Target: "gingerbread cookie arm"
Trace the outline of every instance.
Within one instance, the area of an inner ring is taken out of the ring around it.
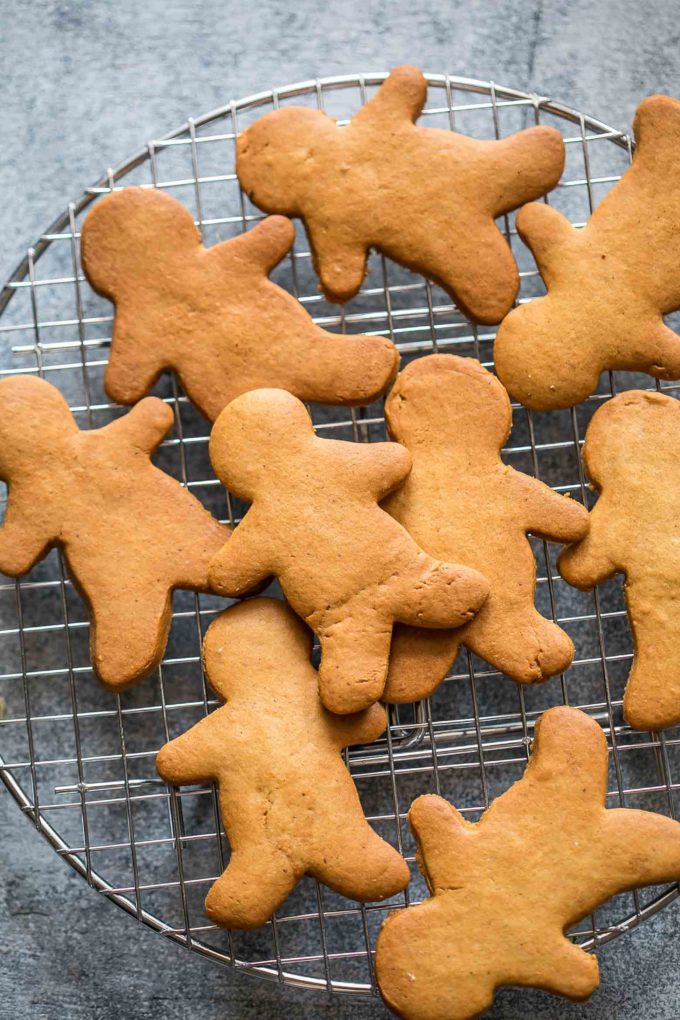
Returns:
[[[589,525],[589,516],[587,510],[579,503],[570,497],[556,493],[551,487],[530,476],[517,472],[512,476],[517,498],[518,505],[522,510],[527,530],[550,541],[561,542],[573,542],[583,538],[587,533]]]
[[[427,81],[418,68],[408,65],[402,65],[391,72],[375,94],[352,118],[351,125],[376,124],[382,131],[395,121],[402,122],[407,120],[415,123],[423,109],[427,94]]]
[[[590,523],[589,531],[584,539],[564,550],[559,557],[557,564],[559,573],[570,584],[582,590],[590,590],[616,573],[617,567],[609,551],[609,530],[602,507],[599,501],[589,515]]]
[[[208,574],[209,586],[217,593],[231,597],[241,597],[254,589],[274,572],[274,567],[266,538],[266,532],[258,528],[256,517],[257,511],[251,508],[246,519],[242,520],[223,547],[210,562]]]
[[[459,886],[464,881],[465,859],[467,854],[474,851],[475,832],[453,805],[441,797],[433,794],[419,796],[412,804],[408,814],[408,821],[417,845],[417,858],[432,894]]]
[[[207,257],[222,260],[229,269],[234,261],[244,261],[259,269],[266,277],[278,265],[289,251],[295,238],[295,228],[291,220],[278,214],[267,218],[246,232],[230,240],[207,250]]]
[[[535,259],[543,279],[548,287],[553,286],[558,278],[565,249],[573,244],[578,235],[576,230],[564,216],[555,209],[543,203],[532,203],[523,207],[518,213],[516,219],[516,226],[521,239],[530,249]]]
[[[159,348],[155,348],[148,344],[140,344],[139,340],[144,312],[126,304],[122,307],[116,306],[113,333],[109,359],[105,372],[105,389],[107,394],[113,401],[125,405],[133,404],[143,398],[154,385],[163,370],[169,367]]]
[[[161,400],[155,397],[147,397],[134,406],[130,411],[107,426],[107,431],[118,436],[125,436],[128,443],[149,454],[155,451],[172,427],[174,419],[172,409]]]
[[[216,778],[210,763],[215,757],[209,752],[212,731],[215,727],[215,717],[220,710],[201,720],[187,731],[163,746],[158,753],[156,760],[156,768],[159,775],[170,785],[184,785],[210,781]],[[223,756],[223,742],[220,742],[220,752]]]
[[[385,710],[377,703],[364,711],[353,715],[337,716],[325,710],[324,715],[333,740],[337,743],[339,749],[358,744],[370,743],[378,738],[386,730],[387,720]]]
[[[671,97],[660,95],[654,95],[646,98],[638,105],[633,122],[633,128],[636,141],[636,150],[635,161],[638,167],[648,169],[655,174],[671,174],[674,178],[678,176],[677,141],[680,131],[680,103]]]
[[[407,449],[398,443],[389,442],[366,444],[353,444],[351,451],[352,464],[350,477],[364,495],[368,485],[370,498],[380,500],[396,488],[408,475],[411,469],[412,459]],[[324,440],[324,446],[328,442]]]
[[[214,727],[214,716],[218,713],[213,713],[162,747],[156,757],[156,770],[161,778],[171,785],[178,786],[196,782],[207,782],[216,777],[210,763],[215,760],[209,748],[211,742],[210,735]]]
[[[19,482],[11,485],[4,521],[0,529],[0,572],[12,577],[17,577],[29,571],[45,554],[48,547],[56,538],[53,528],[49,527],[47,520],[42,520],[36,510],[42,508],[36,502],[36,494],[23,488]]]

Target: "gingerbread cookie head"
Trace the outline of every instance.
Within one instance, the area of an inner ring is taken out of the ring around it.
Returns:
[[[205,635],[202,652],[205,671],[212,688],[223,702],[250,692],[253,696],[269,702],[286,679],[281,673],[282,663],[310,661],[312,646],[312,634],[300,620],[296,618],[284,603],[273,599],[259,597],[242,602],[221,614],[212,622]],[[257,690],[254,689],[253,677],[257,677]]]
[[[506,391],[496,378],[475,359],[443,355],[432,355],[415,361],[402,371],[386,402],[385,409],[386,420],[391,433],[415,455],[419,448],[425,446],[431,451],[439,447],[450,457],[455,457],[457,449],[471,458],[487,450],[497,454],[507,439],[511,428],[511,407]],[[458,442],[459,436],[465,436],[465,444]]]
[[[314,429],[304,405],[287,391],[276,389],[258,389],[243,395],[225,408],[212,430],[210,440],[210,456],[214,469],[224,484],[243,498],[251,500],[268,485],[284,482],[290,469],[290,459],[303,455],[305,446],[314,436]]]
[[[584,228],[574,229],[563,215],[543,204],[529,204],[519,211],[516,223],[519,235],[531,249],[547,288],[547,295],[514,309],[499,327],[494,354],[498,374],[512,396],[534,410],[566,408],[580,402],[596,389],[600,375],[605,370],[645,371],[660,379],[680,379],[680,337],[664,324],[663,316],[680,307],[680,286],[676,270],[680,247],[680,178],[677,171],[677,153],[680,134],[680,101],[657,95],[642,101],[635,115],[634,130],[637,143],[632,164],[592,214]]]
[[[283,215],[294,216],[298,214],[300,203],[304,196],[309,174],[314,171],[310,157],[318,145],[333,145],[335,122],[321,111],[305,107],[283,107],[259,119],[237,139],[237,166],[240,184],[248,195],[257,188],[259,204],[265,209],[275,208]]]
[[[642,391],[629,391],[620,394],[600,407],[588,426],[583,452],[590,480],[600,488],[611,485],[621,486],[625,483],[632,496],[639,496],[646,489],[651,501],[662,496],[656,488],[674,477],[680,453],[680,405],[677,400],[664,394]]]
[[[652,812],[605,808],[608,760],[607,742],[599,724],[577,709],[558,707],[545,712],[538,723],[531,758],[523,777],[487,809],[478,823],[472,825],[451,805],[434,794],[416,799],[408,815],[417,846],[417,859],[432,895],[422,903],[390,915],[381,930],[376,949],[376,977],[385,1003],[403,1020],[469,1020],[491,1006],[496,989],[504,985],[538,987],[578,1002],[588,997],[599,984],[597,959],[566,938],[569,928],[615,894],[641,886],[674,881],[680,872],[680,823]]]
[[[44,467],[59,453],[70,436],[79,431],[66,402],[58,390],[42,379],[32,376],[10,376],[0,380],[0,470],[5,477],[28,470],[39,460]]]
[[[113,299],[122,287],[154,284],[170,294],[174,285],[182,281],[182,264],[201,243],[201,236],[188,209],[169,195],[156,189],[127,188],[122,191],[116,191],[101,199],[88,214],[83,224],[81,240],[81,257],[90,282],[97,291]]]

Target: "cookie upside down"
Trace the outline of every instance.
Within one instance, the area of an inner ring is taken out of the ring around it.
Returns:
[[[675,881],[680,877],[680,824],[662,815],[631,809],[605,810],[608,757],[606,738],[597,722],[575,708],[559,707],[546,711],[537,725],[533,751],[524,776],[490,806],[477,824],[471,824],[443,798],[431,794],[415,800],[408,817],[417,845],[417,856],[432,896],[423,903],[389,915],[380,932],[376,952],[376,977],[385,1003],[403,1020],[469,1020],[491,1006],[496,988],[506,984],[538,987],[580,1002],[599,985],[598,960],[568,940],[564,933],[611,896],[637,887]]]

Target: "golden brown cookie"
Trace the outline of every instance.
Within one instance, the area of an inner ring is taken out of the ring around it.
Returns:
[[[246,129],[237,140],[237,172],[242,188],[261,209],[304,219],[322,288],[331,301],[345,301],[357,293],[365,275],[368,249],[374,247],[401,264],[432,279],[445,289],[468,316],[486,323],[497,323],[513,304],[518,288],[518,273],[510,248],[493,219],[551,190],[559,180],[564,164],[564,146],[559,132],[549,127],[531,127],[499,141],[481,141],[447,130],[414,126],[426,102],[427,82],[417,67],[403,66],[394,70],[369,102],[343,128],[323,112],[303,107],[287,107],[271,112]]]
[[[128,188],[102,198],[87,216],[82,231],[81,251],[83,267],[93,288],[116,304],[111,353],[105,376],[106,393],[115,401],[129,405],[148,392],[164,369],[174,369],[190,399],[212,421],[230,400],[249,389],[271,385],[286,388],[304,400],[333,404],[367,404],[381,394],[398,368],[398,353],[390,341],[383,338],[332,334],[316,326],[296,299],[268,279],[268,275],[293,246],[294,224],[282,217],[268,218],[244,234],[206,249],[189,211],[173,197],[154,189]]]
[[[173,588],[207,591],[208,562],[229,536],[229,529],[219,524],[183,486],[151,463],[150,456],[173,425],[173,413],[160,399],[146,398],[122,417],[99,429],[80,432],[61,393],[41,378],[17,375],[0,381],[0,477],[9,484],[9,501],[0,533],[0,571],[15,577],[27,572],[55,545],[63,550],[68,568],[90,611],[90,647],[93,667],[106,688],[116,692],[148,675],[162,660],[171,620]]]
[[[537,725],[532,755],[523,777],[491,805],[476,825],[469,822],[447,801],[432,794],[415,800],[408,817],[418,847],[417,858],[432,896],[426,902],[389,915],[376,942],[376,978],[385,1003],[403,1020],[469,1020],[491,1006],[496,988],[505,985],[538,987],[576,1001],[585,1000],[599,984],[598,961],[566,938],[564,933],[609,898],[625,890],[677,880],[680,875],[680,823],[651,812],[628,809],[606,810],[608,744],[598,723],[577,709],[558,707],[545,712]]]
[[[225,927],[250,929],[263,925],[307,873],[342,895],[362,901],[382,900],[401,891],[409,882],[409,869],[401,855],[374,832],[364,817],[357,792],[340,752],[347,745],[372,742],[386,729],[385,711],[377,704],[356,715],[339,718],[324,710],[318,699],[318,676],[310,662],[311,634],[283,602],[260,597],[225,610],[208,628],[203,650],[206,673],[213,689],[226,704],[161,749],[156,762],[159,774],[169,783],[182,784],[217,781],[222,818],[232,851],[228,868],[210,889],[205,908],[212,921]]]
[[[584,540],[564,551],[557,562],[560,573],[571,584],[586,591],[620,571],[625,575],[624,589],[635,650],[624,698],[624,717],[636,729],[657,730],[680,723],[680,517],[677,510],[680,505],[680,404],[674,398],[656,393],[629,390],[599,407],[588,428],[583,453],[588,475],[600,494],[590,517],[590,531]]]
[[[536,563],[526,533],[533,533],[554,542],[569,542],[582,537],[588,528],[588,514],[582,505],[555,492],[540,481],[504,465],[499,454],[510,433],[512,417],[509,399],[502,385],[474,359],[447,355],[432,355],[412,362],[399,376],[387,400],[385,413],[391,436],[406,446],[413,460],[412,470],[402,486],[382,504],[425,550],[436,557],[478,569],[490,582],[490,596],[473,620],[455,631],[430,631],[401,626],[395,629],[385,694],[387,702],[406,702],[429,696],[445,676],[462,643],[494,667],[520,683],[540,682],[567,668],[573,657],[573,645],[567,634],[535,610]]]
[[[284,390],[262,389],[238,397],[220,415],[211,433],[210,454],[215,472],[227,488],[252,505],[230,540],[210,564],[209,579],[216,592],[237,597],[270,574],[276,575],[290,604],[319,637],[322,655],[319,674],[321,698],[327,709],[343,714],[358,711],[380,698],[384,686],[394,620],[438,629],[466,623],[487,597],[488,583],[478,572],[436,560],[421,550],[404,529],[377,504],[404,479],[410,468],[410,454],[397,443],[357,443],[317,438],[303,403]]]
[[[680,153],[680,101],[655,95],[640,103],[633,123],[637,146],[631,167],[598,206],[584,228],[575,230],[559,212],[543,204],[530,204],[517,215],[517,231],[533,253],[548,290],[547,296],[519,306],[502,323],[495,344],[495,370],[513,397],[532,409],[547,410],[572,406],[594,392],[603,370],[644,371],[663,379],[680,379],[680,337],[663,323],[663,315],[680,308],[680,277],[676,269],[680,258],[680,180],[676,169]]]

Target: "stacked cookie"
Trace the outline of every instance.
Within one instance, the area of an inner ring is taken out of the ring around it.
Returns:
[[[40,378],[14,377],[0,381],[0,474],[9,484],[8,510],[0,534],[0,571],[18,577],[57,544],[89,609],[92,666],[108,691],[119,691],[156,670],[168,640],[173,588],[186,588],[244,600],[220,613],[204,636],[203,667],[223,706],[160,750],[156,767],[168,784],[216,782],[232,858],[205,901],[209,918],[226,928],[254,928],[264,923],[306,873],[359,902],[387,899],[409,884],[408,864],[368,825],[341,750],[379,737],[387,725],[383,703],[411,702],[433,694],[463,644],[518,684],[542,682],[568,668],[575,652],[568,635],[535,609],[536,568],[528,535],[567,545],[558,563],[564,579],[584,590],[623,571],[636,652],[623,710],[632,727],[659,729],[680,721],[680,682],[674,613],[680,576],[680,526],[673,481],[680,445],[680,405],[664,395],[632,390],[602,405],[589,426],[583,460],[600,497],[593,512],[501,462],[500,453],[512,426],[509,394],[532,409],[566,408],[593,392],[602,369],[643,369],[660,378],[680,378],[680,343],[662,316],[680,305],[671,257],[680,236],[680,197],[674,156],[680,143],[680,102],[650,98],[638,108],[634,163],[582,230],[576,231],[546,204],[524,206],[516,220],[544,275],[548,296],[511,310],[518,291],[518,268],[494,219],[550,192],[565,163],[562,138],[551,128],[535,127],[493,143],[414,125],[426,99],[426,81],[414,67],[397,69],[346,127],[317,111],[292,107],[274,111],[238,138],[237,171],[242,187],[269,216],[242,236],[206,249],[187,209],[162,192],[132,188],[102,198],[87,217],[82,234],[82,264],[93,287],[115,303],[115,323],[105,385],[111,399],[134,407],[106,428],[80,432],[59,392]],[[389,916],[377,943],[376,976],[385,1001],[397,1014],[416,1020],[466,1019],[488,1007],[499,984],[530,984],[582,1000],[598,985],[597,961],[564,938],[564,931],[617,891],[680,879],[680,825],[646,811],[605,811],[607,748],[600,726],[576,709],[556,708],[542,716],[526,774],[472,826],[441,797],[419,798],[408,814],[431,899]],[[398,352],[385,338],[328,334],[268,275],[293,245],[294,228],[288,216],[304,220],[322,289],[330,300],[343,301],[360,290],[370,247],[437,282],[472,319],[500,325],[495,350],[497,377],[472,358],[432,354],[399,370]],[[173,424],[166,404],[146,395],[165,369],[173,369],[193,403],[213,423],[209,453],[217,479],[250,507],[234,531],[217,522],[181,485],[153,465],[150,457]],[[352,406],[384,396],[390,442],[362,444],[319,438],[303,401]],[[279,581],[285,602],[258,595],[272,577]],[[310,662],[312,632],[321,646],[318,673]]]

